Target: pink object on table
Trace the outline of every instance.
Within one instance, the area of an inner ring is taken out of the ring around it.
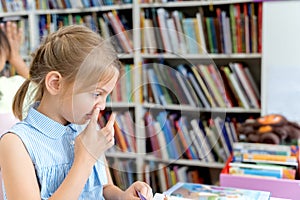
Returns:
[[[220,176],[220,185],[223,186],[228,187],[232,187],[244,189],[258,190],[267,191],[271,192],[271,196],[274,197],[281,198],[285,198],[293,200],[299,200],[300,194],[300,180],[277,179],[264,178],[248,177],[233,175],[221,173]]]
[[[19,121],[12,113],[0,113],[0,135],[2,135],[4,133],[13,126],[13,125]]]

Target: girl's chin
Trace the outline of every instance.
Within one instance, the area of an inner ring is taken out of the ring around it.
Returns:
[[[80,119],[75,119],[73,123],[72,121],[72,123],[80,125],[83,125],[89,122],[91,118],[91,116],[87,116],[83,117],[80,121]]]

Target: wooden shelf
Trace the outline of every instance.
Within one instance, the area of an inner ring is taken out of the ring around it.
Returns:
[[[214,5],[231,4],[240,3],[244,3],[255,2],[252,0],[217,0],[213,1],[207,0],[204,0],[200,1],[185,1],[175,2],[157,3],[144,3],[140,4],[140,7],[143,8],[162,7],[171,7],[169,8],[177,7],[181,7],[179,8],[186,7],[194,7],[203,6]]]
[[[181,165],[194,166],[205,167],[221,169],[225,166],[225,163],[211,162],[204,162],[199,160],[195,160],[179,159],[178,160],[172,159],[168,159],[166,160],[157,158],[153,156],[146,156],[143,158],[147,161],[162,162],[160,163],[175,164]]]
[[[39,15],[50,14],[64,14],[75,13],[92,12],[99,12],[104,11],[119,10],[132,9],[132,4],[120,4],[118,5],[104,6],[100,7],[82,8],[61,9],[41,10],[37,10],[36,9],[35,14]]]
[[[131,159],[136,159],[138,156],[138,154],[134,153],[130,153],[114,152],[109,152],[105,153],[106,157],[114,158],[118,158]]]
[[[211,109],[203,108],[196,108],[192,106],[186,105],[167,105],[165,106],[157,104],[148,103],[144,103],[143,105],[145,108],[163,110],[177,110],[193,112],[212,112],[237,113],[259,113],[262,111],[259,109],[253,109],[237,108],[239,107],[233,108],[209,108]]]
[[[261,59],[261,54],[259,53],[252,53],[248,54],[244,53],[228,54],[183,54],[185,55],[177,54],[168,54],[162,53],[164,54],[141,54],[142,58],[147,59],[156,59],[160,58],[169,59],[191,59],[195,60],[212,59]]]

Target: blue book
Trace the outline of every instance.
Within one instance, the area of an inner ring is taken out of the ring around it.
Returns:
[[[91,7],[90,1],[88,0],[82,0],[82,3],[85,8],[87,8]]]
[[[148,69],[148,76],[150,83],[152,91],[154,95],[155,101],[157,104],[161,103],[163,105],[167,105],[167,103],[164,96],[163,92],[156,75],[153,69],[149,68],[151,69]]]
[[[167,145],[167,151],[171,159],[178,159],[180,156],[178,152],[178,149],[176,143],[176,138],[174,138],[172,131],[170,119],[169,120],[166,112],[160,112],[157,116],[156,118],[162,128],[163,132],[164,132]]]
[[[100,7],[101,5],[99,1],[101,0],[91,0],[92,6],[95,7]]]
[[[241,168],[230,167],[229,172],[230,174],[245,175],[261,176],[264,177],[271,177],[281,179],[282,177],[282,172],[279,170],[260,169],[259,169]]]
[[[211,30],[212,38],[214,53],[219,53],[218,50],[217,36],[216,29],[214,22],[214,18],[209,18],[209,21]]]
[[[199,52],[197,40],[195,28],[195,18],[186,18],[182,20],[183,28],[185,36],[186,34],[186,39],[188,51],[191,54],[198,54]]]
[[[70,0],[64,0],[66,7],[67,8],[69,9],[73,7],[72,6],[70,2]]]

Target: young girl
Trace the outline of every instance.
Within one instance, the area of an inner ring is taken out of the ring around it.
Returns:
[[[97,120],[100,110],[104,109],[107,96],[113,89],[119,76],[117,57],[111,45],[97,34],[84,26],[75,25],[60,28],[57,32],[50,34],[37,50],[30,67],[30,78],[25,81],[16,94],[13,106],[14,113],[19,119],[23,119],[23,102],[29,83],[35,83],[37,88],[35,99],[35,103],[31,106],[25,119],[11,128],[8,133],[4,134],[0,141],[0,165],[3,178],[5,193],[5,199],[13,200],[22,199],[39,200],[37,199],[84,200],[118,199],[139,200],[138,191],[148,199],[152,199],[152,190],[146,183],[137,181],[124,192],[113,184],[104,155],[105,151],[114,144],[114,131],[113,126],[116,115],[112,114],[105,127],[99,130]]]

